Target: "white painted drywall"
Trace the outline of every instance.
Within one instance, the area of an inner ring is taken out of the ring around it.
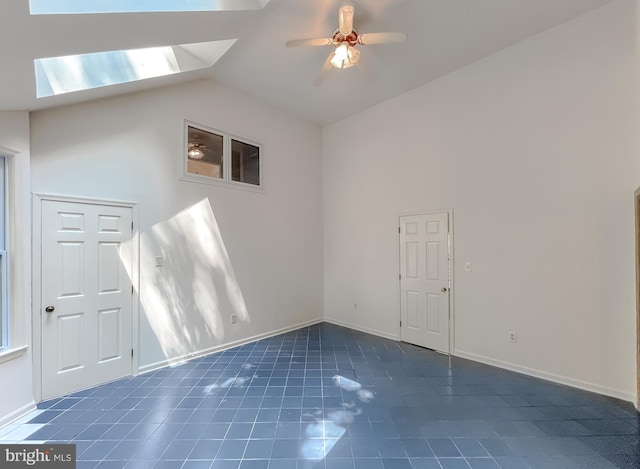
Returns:
[[[288,116],[278,110],[210,81],[202,81],[68,107],[31,113],[32,190],[36,192],[131,201],[139,203],[141,255],[140,270],[140,368],[144,370],[162,365],[169,361],[259,335],[322,319],[321,128]],[[178,156],[182,151],[183,118],[262,143],[265,166],[266,193],[257,193],[178,180]],[[240,316],[237,325],[229,323],[232,312]],[[155,256],[163,256],[163,267],[156,267]]]
[[[576,19],[327,128],[323,132],[325,311],[326,319],[397,338],[399,311],[397,218],[404,212],[454,209],[454,249],[455,353],[631,400],[635,399],[634,191],[640,184],[640,143],[637,1],[622,0]],[[508,331],[518,332],[518,343],[508,343]],[[473,272],[464,272],[464,262],[473,262]]]
[[[8,157],[9,183],[9,226],[8,237],[10,258],[9,284],[10,334],[9,341],[10,349],[17,349],[31,344],[31,219],[30,215],[29,170],[29,116],[27,112],[0,112],[0,147],[4,147],[12,155]],[[34,407],[31,346],[18,357],[8,361],[0,362],[0,376],[3,384],[0,389],[0,426]]]

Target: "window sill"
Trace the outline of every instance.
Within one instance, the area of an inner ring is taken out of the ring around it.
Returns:
[[[0,351],[0,363],[2,363],[13,360],[20,357],[20,356],[24,355],[29,347],[28,344],[20,347],[3,351]]]

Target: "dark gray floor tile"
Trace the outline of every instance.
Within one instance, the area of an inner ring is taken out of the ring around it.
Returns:
[[[201,459],[213,460],[217,454],[223,440],[197,440],[192,446],[190,453],[188,453],[188,459],[194,460]]]
[[[272,450],[273,446],[273,440],[269,439],[260,439],[258,440],[249,440],[246,447],[244,455],[244,459],[268,459],[271,455]]]
[[[100,461],[106,459],[114,459],[108,456],[114,449],[119,443],[118,441],[101,441],[99,440],[94,442],[88,447],[83,451],[79,451],[78,447],[76,447],[76,456],[78,460],[96,460]]]
[[[479,441],[483,448],[484,447],[489,454],[494,457],[507,456],[513,455],[514,451],[509,447],[502,438],[480,438]]]
[[[209,469],[212,463],[212,461],[208,460],[187,460],[189,461],[185,461],[181,469]]]
[[[110,453],[106,455],[106,459],[113,460],[131,460],[136,452],[139,450],[140,446],[139,442],[130,440],[123,440],[118,443]]]
[[[243,460],[240,465],[238,469],[267,469],[269,463],[268,459],[254,459],[252,460]]]
[[[410,462],[413,469],[441,469],[441,465],[436,458],[410,458]]]
[[[553,436],[585,436],[594,434],[592,431],[578,421],[576,420],[545,420],[535,422],[535,425],[539,427],[546,435]]]
[[[409,459],[403,458],[382,458],[382,462],[384,469],[412,469],[411,463]]]
[[[462,455],[467,458],[482,457],[489,457],[490,455],[486,448],[482,445],[478,439],[472,438],[453,438],[452,440]]]
[[[405,438],[401,440],[404,447],[406,453],[409,458],[422,458],[435,457],[435,456],[430,446],[424,438]]]
[[[617,466],[601,457],[587,457],[575,456],[571,457],[561,456],[540,456],[536,457],[529,457],[525,458],[526,462],[533,468],[558,469],[591,469],[595,468],[602,469],[615,469]],[[627,466],[629,469],[636,466]],[[619,466],[624,469],[625,469],[625,466]]]
[[[272,452],[271,457],[279,459],[281,458],[285,459],[296,458],[298,457],[298,451],[300,443],[298,439],[275,439]],[[324,456],[324,443],[322,440],[318,440],[322,447],[321,452],[322,456]]]
[[[438,458],[438,461],[443,469],[469,469],[470,467],[466,460],[463,458]]]
[[[631,404],[454,357],[450,358],[416,347],[327,324],[319,324],[203,357],[172,367],[125,379],[40,404],[41,412],[30,419],[32,424],[45,424],[26,441],[76,441],[80,467],[121,467],[141,469],[159,467],[234,469],[242,468],[313,469],[359,469],[475,467],[526,468],[578,468],[599,469],[640,467],[640,416]]]
[[[531,466],[526,462],[524,458],[519,457],[515,456],[506,456],[502,457],[498,457],[494,458],[494,459],[498,464],[501,469],[530,469]]]
[[[377,439],[375,443],[378,449],[378,453],[381,458],[406,458],[408,457],[407,453],[403,444],[403,440],[396,438],[381,438]]]
[[[428,438],[427,440],[432,449],[432,450],[436,457],[440,458],[443,457],[450,458],[459,457],[463,457],[453,442],[452,438]]]
[[[466,458],[467,463],[471,468],[476,469],[500,469],[499,464],[492,458],[477,458]]]
[[[212,463],[211,469],[238,469],[239,467],[240,461],[238,460],[217,460]]]
[[[127,461],[102,461],[95,467],[98,469],[122,469],[127,463]]]

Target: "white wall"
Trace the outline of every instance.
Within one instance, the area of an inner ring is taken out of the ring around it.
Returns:
[[[9,280],[9,333],[10,352],[31,344],[31,230],[29,183],[29,116],[27,112],[0,112],[0,154],[7,152],[9,188],[9,240],[10,265]],[[0,375],[4,384],[0,392],[0,427],[34,407],[31,347],[18,355],[11,353],[12,359],[3,362],[6,357],[0,357]]]
[[[140,369],[149,369],[175,359],[260,335],[322,319],[321,130],[211,81],[202,81],[58,109],[34,112],[31,116],[32,191],[139,202],[141,251],[140,292]],[[182,150],[183,118],[262,143],[265,162],[266,193],[256,193],[177,180],[178,155]],[[164,255],[164,267],[154,267],[156,255]],[[229,314],[239,313],[239,323],[231,325]]]
[[[537,36],[405,94],[323,130],[325,313],[328,320],[398,338],[399,305],[397,220],[400,213],[454,208],[454,248],[455,354],[472,358],[631,400],[635,399],[634,191],[640,184],[639,117],[636,21],[636,1],[622,0]],[[507,334],[511,330],[518,332],[518,344],[508,343]],[[473,262],[473,273],[463,272],[466,261]]]

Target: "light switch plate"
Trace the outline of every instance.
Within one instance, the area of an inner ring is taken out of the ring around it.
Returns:
[[[470,262],[466,262],[464,268],[465,271],[467,272],[471,272],[472,270],[472,263]]]

